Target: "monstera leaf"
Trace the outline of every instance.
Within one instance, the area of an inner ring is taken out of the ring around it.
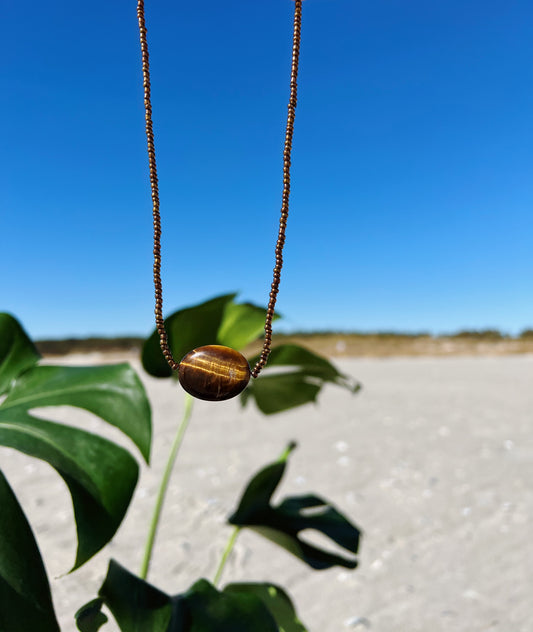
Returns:
[[[216,344],[230,347],[237,350],[241,350],[259,337],[264,329],[265,319],[265,310],[249,303],[238,303],[234,301],[236,294],[229,294],[214,298],[198,305],[177,311],[165,319],[165,326],[168,336],[169,345],[176,361],[197,347]],[[142,359],[144,369],[153,377],[172,377],[172,372],[161,351],[158,331],[154,330],[143,346]]]
[[[39,353],[18,322],[14,317],[6,313],[0,313],[0,394],[5,393],[13,380],[27,369],[35,365],[39,361],[40,357]]]
[[[277,506],[271,505],[271,498],[282,478],[286,468],[286,458],[290,452],[290,447],[283,458],[265,467],[254,476],[248,484],[243,494],[237,509],[228,520],[231,525],[249,528],[282,547],[316,570],[326,569],[336,565],[348,568],[355,568],[357,564],[355,557],[359,547],[360,531],[328,502],[315,495],[305,495],[286,498]],[[299,533],[305,530],[314,530],[323,534],[352,555],[347,557],[322,549],[303,540]]]
[[[224,589],[224,593],[229,594],[252,594],[258,597],[267,608],[275,620],[280,632],[307,632],[307,630],[298,618],[291,600],[287,594],[280,586],[267,583],[236,583],[227,585]]]
[[[267,367],[261,375],[255,380],[251,381],[247,388],[241,395],[241,401],[244,406],[250,399],[254,399],[260,411],[266,414],[273,414],[308,403],[315,402],[320,391],[325,384],[330,383],[344,388],[353,394],[361,388],[359,383],[341,373],[325,358],[301,346],[292,344],[285,344],[274,348],[269,357]],[[260,356],[256,356],[249,361],[252,366]]]
[[[170,596],[130,573],[116,562],[111,560],[106,578],[99,592],[99,598],[90,602],[76,613],[78,629],[82,632],[97,632],[106,619],[102,614],[100,608],[105,604],[116,620],[122,632],[247,632],[278,632],[282,630],[262,598],[252,591],[234,589],[219,591],[206,580],[198,580],[187,592],[174,596]],[[285,632],[293,632],[288,627]]]
[[[259,338],[264,333],[266,309],[249,303],[236,303],[233,300],[226,305],[219,327],[217,335],[218,343],[238,350],[242,350],[249,344]],[[273,321],[277,320],[279,316],[275,314]]]
[[[320,391],[325,384],[330,383],[340,386],[353,393],[360,389],[360,385],[349,377],[341,373],[325,358],[301,346],[289,344],[276,347],[271,352],[267,367],[257,379],[252,379],[240,397],[243,405],[253,399],[263,414],[273,414],[308,403],[315,402]],[[175,312],[164,321],[174,358],[178,361],[191,350],[200,346],[215,344],[227,346],[242,351],[245,347],[259,338],[264,330],[266,309],[247,303],[235,303],[235,293],[212,299],[204,303]],[[156,377],[171,377],[173,373],[163,356],[159,344],[159,334],[155,329],[144,344],[142,358],[145,371]],[[249,363],[252,368],[260,357],[249,358]]]
[[[86,409],[118,428],[136,444],[145,459],[149,459],[151,436],[151,411],[143,386],[134,371],[126,364],[96,367],[39,366],[39,357],[33,344],[17,321],[9,314],[0,314],[0,396],[5,396],[0,406],[0,444],[48,462],[64,480],[71,494],[77,530],[78,546],[73,570],[82,565],[112,538],[126,513],[138,478],[138,463],[129,451],[103,438],[79,429],[37,417],[32,409],[50,406],[71,406]],[[25,538],[33,543],[23,549],[28,552],[27,564],[33,563],[36,579],[45,593],[46,577],[33,552],[38,548],[28,527]],[[16,536],[16,521],[2,520],[0,524],[0,542],[11,542]],[[30,584],[22,581],[18,585],[18,597],[32,601],[34,592]],[[0,603],[9,599],[13,585],[0,582]],[[10,631],[42,629],[38,626],[7,627]],[[12,514],[22,513],[17,520],[23,522],[22,510],[11,502]],[[18,561],[10,569],[23,575],[22,562]],[[8,497],[6,481],[3,494]]]
[[[217,344],[217,333],[227,304],[231,302],[235,295],[232,294],[218,297],[196,306],[179,310],[165,319],[165,326],[167,333],[169,345],[175,358],[177,362],[187,353],[197,347],[212,344]],[[158,330],[154,330],[144,344],[142,352],[142,361],[144,369],[151,375],[155,377],[172,377],[172,371],[165,359],[160,348]]]
[[[4,632],[26,632],[30,630],[38,630],[42,632],[59,632],[59,628],[54,612],[48,581],[40,553],[29,524],[12,490],[0,469],[0,629]]]

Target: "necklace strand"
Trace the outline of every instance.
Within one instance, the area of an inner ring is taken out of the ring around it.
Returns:
[[[252,377],[256,378],[266,364],[271,351],[272,337],[272,324],[281,276],[287,219],[289,214],[290,180],[291,157],[295,115],[297,103],[297,84],[301,31],[302,0],[294,0],[295,6],[293,26],[293,39],[290,90],[283,156],[283,191],[278,236],[275,248],[275,263],[268,304],[266,312],[264,343],[259,359],[251,372]],[[172,354],[169,344],[163,316],[163,304],[161,274],[161,226],[159,192],[152,115],[150,78],[149,57],[145,19],[144,0],[138,0],[137,9],[141,50],[145,114],[145,129],[146,133],[153,214],[154,243],[153,248],[153,276],[155,296],[155,320],[162,352],[172,370],[177,370],[179,366]]]

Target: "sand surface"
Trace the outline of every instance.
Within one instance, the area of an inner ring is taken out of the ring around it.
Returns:
[[[533,498],[533,355],[503,357],[395,358],[342,359],[336,365],[363,382],[363,391],[354,396],[332,386],[323,391],[317,406],[307,406],[283,415],[263,417],[251,406],[243,411],[236,401],[216,404],[198,402],[178,462],[166,505],[149,580],[170,594],[182,591],[202,575],[211,579],[231,529],[224,524],[251,473],[277,457],[289,439],[297,439],[300,447],[293,455],[280,495],[312,491],[333,501],[364,531],[357,570],[310,571],[296,559],[250,532],[241,534],[222,581],[271,580],[288,587],[302,619],[311,632],[338,632],[345,630],[384,632],[531,632],[533,628],[533,547],[531,543]],[[95,595],[111,556],[133,571],[138,571],[156,488],[181,411],[182,394],[172,382],[143,377],[153,406],[155,436],[152,468],[144,468],[132,507],[112,544],[78,572],[65,576],[75,554],[75,535],[68,493],[61,479],[49,466],[4,448],[0,450],[1,465],[20,499],[37,535],[50,577],[62,632],[74,632],[72,616],[76,609]],[[66,408],[46,409],[46,416],[101,432],[128,446],[132,444],[89,414]],[[99,363],[99,356],[68,357],[71,364]],[[115,632],[114,622],[102,629]]]

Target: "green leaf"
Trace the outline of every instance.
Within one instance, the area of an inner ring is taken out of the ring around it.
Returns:
[[[77,525],[78,547],[73,570],[83,564],[112,538],[127,511],[137,480],[138,472],[137,462],[127,451],[115,444],[102,438],[78,429],[32,417],[19,407],[3,411],[0,406],[0,445],[11,447],[29,455],[46,461],[55,468],[65,481],[72,497],[74,513]],[[0,531],[0,540],[3,535]]]
[[[107,575],[103,584],[99,591],[99,596],[114,616],[122,632],[166,632],[169,628],[169,624],[172,617],[172,603],[170,597],[158,589],[129,572],[114,560],[110,560]]]
[[[244,406],[250,399],[254,399],[260,411],[266,414],[273,414],[309,403],[315,402],[322,387],[327,383],[335,384],[354,393],[360,389],[360,384],[351,378],[339,372],[329,360],[301,346],[292,344],[286,344],[274,348],[271,353],[266,368],[259,377],[251,381],[247,388],[241,395],[241,402]],[[251,367],[259,359],[259,355],[249,360]]]
[[[246,521],[251,520],[253,516],[258,516],[266,507],[268,512],[270,500],[282,479],[286,468],[286,461],[277,461],[266,466],[261,470],[249,481],[241,498],[239,505],[239,509],[235,513],[241,520]]]
[[[184,595],[186,614],[183,618],[184,627],[178,627],[168,632],[188,631],[199,632],[277,632],[279,629],[274,619],[260,599],[252,593],[237,592],[233,593],[220,592],[205,580],[199,580]],[[191,617],[190,625],[186,620]]]
[[[360,535],[359,530],[328,502],[315,495],[306,495],[287,498],[277,506],[271,505],[271,498],[283,476],[286,466],[286,461],[278,461],[265,467],[252,478],[245,490],[237,509],[227,521],[232,525],[250,528],[288,551],[313,568],[319,570],[329,568],[336,565],[354,569],[358,562],[354,557],[358,550]],[[305,542],[299,534],[305,530],[315,530],[327,536],[340,547],[351,553],[353,557],[345,557]]]
[[[264,330],[266,309],[249,303],[238,303],[234,301],[236,294],[227,294],[200,304],[174,312],[164,321],[174,359],[179,362],[187,353],[200,346],[215,344],[223,345],[237,350],[241,350],[260,336]],[[170,377],[173,373],[161,352],[159,336],[156,328],[144,344],[142,355],[143,366],[148,373],[156,377]]]
[[[47,576],[38,547],[28,522],[15,496],[1,470],[0,472],[0,632],[28,632],[33,630],[41,632],[59,632],[59,628],[55,615]]]
[[[218,331],[217,340],[218,344],[227,346],[237,350],[241,350],[262,335],[265,325],[266,309],[249,303],[236,303],[232,301],[227,304],[223,314],[223,318]],[[275,315],[273,320],[277,320],[279,316]]]
[[[17,380],[0,408],[0,417],[10,409],[28,410],[39,407],[66,405],[86,409],[118,428],[134,441],[145,459],[149,460],[151,437],[151,414],[150,407],[145,391],[139,378],[130,365],[125,364],[84,367],[48,366],[39,366],[29,370]]]
[[[267,608],[275,620],[278,628],[284,632],[307,632],[307,630],[298,618],[293,604],[286,592],[280,586],[267,583],[235,583],[229,585],[224,588],[224,593],[229,594],[253,594],[259,598]]]
[[[75,617],[78,629],[82,632],[96,632],[108,621],[108,617],[100,611],[104,600],[101,598],[96,598],[85,605],[76,612]]]
[[[169,316],[165,321],[165,325],[168,336],[168,341],[174,357],[178,363],[185,354],[200,346],[217,344],[217,334],[222,321],[225,308],[234,298],[236,294],[229,294],[212,299],[202,304],[180,310]],[[165,359],[160,348],[159,334],[155,329],[144,344],[142,352],[142,361],[144,369],[151,375],[155,377],[171,377],[173,373]]]
[[[309,377],[315,377],[322,381],[334,383],[355,393],[360,388],[360,384],[355,381],[351,378],[339,372],[331,362],[324,357],[309,350],[299,345],[291,344],[284,344],[276,347],[272,350],[268,360],[268,368],[281,367],[294,367],[297,373],[302,373]],[[259,354],[249,362],[256,362],[259,358]]]
[[[138,464],[128,451],[109,441],[79,429],[37,418],[30,413],[33,408],[68,405],[86,409],[119,428],[136,443],[145,458],[149,459],[151,436],[151,415],[150,408],[142,383],[129,365],[85,367],[35,366],[37,357],[32,351],[31,342],[13,317],[4,317],[0,321],[0,329],[5,338],[1,338],[0,371],[7,388],[7,396],[0,405],[0,443],[47,462],[62,476],[71,494],[78,535],[78,545],[74,568],[79,567],[106,544],[114,535],[128,508],[138,478]],[[0,540],[6,535],[0,528]]]
[[[14,379],[23,372],[37,363],[40,357],[39,353],[32,342],[16,319],[8,313],[0,313],[0,395],[6,393]]]
[[[236,632],[280,632],[276,622],[261,599],[252,592],[248,593],[244,591],[220,592],[205,580],[199,580],[185,593],[174,596],[170,596],[132,574],[113,560],[111,559],[106,579],[99,592],[101,600],[100,606],[104,603],[114,616],[122,632]],[[77,612],[83,614],[88,606],[98,604],[94,601]],[[90,628],[84,631],[78,622],[78,628],[84,632],[93,632],[96,628]]]
[[[257,406],[261,412],[268,415],[282,412],[286,410],[310,403],[315,402],[321,389],[320,385],[310,382],[305,374],[288,373],[280,374],[262,374],[257,378],[251,381],[241,395],[241,402],[244,406],[250,399],[254,399]]]

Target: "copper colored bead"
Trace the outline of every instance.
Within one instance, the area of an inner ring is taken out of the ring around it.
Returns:
[[[222,401],[234,397],[244,390],[248,383],[252,372],[245,357],[236,350],[220,345],[209,345],[197,348],[185,355],[179,364],[178,375],[179,381],[185,391],[197,398],[209,401]]]

